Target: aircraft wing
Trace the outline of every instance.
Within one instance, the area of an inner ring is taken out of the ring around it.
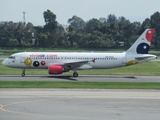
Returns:
[[[83,69],[87,69],[92,68],[88,63],[92,61],[85,60],[83,61],[76,61],[64,62],[58,63],[60,62],[56,63],[52,63],[48,65],[60,65],[69,70],[74,69],[78,69],[76,68]]]

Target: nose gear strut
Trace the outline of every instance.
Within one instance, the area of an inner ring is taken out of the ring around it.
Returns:
[[[21,76],[24,77],[25,75],[25,69],[22,69],[22,73]]]

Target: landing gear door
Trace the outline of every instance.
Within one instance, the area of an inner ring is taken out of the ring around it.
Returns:
[[[25,57],[25,53],[22,53],[20,59],[20,63],[24,63]]]

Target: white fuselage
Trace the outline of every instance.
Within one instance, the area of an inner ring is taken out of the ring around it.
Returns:
[[[126,66],[128,62],[132,60],[135,61],[135,58],[140,56],[144,56],[145,55],[131,54],[127,54],[126,52],[120,53],[81,53],[75,52],[71,53],[63,52],[21,52],[23,53],[18,53],[11,55],[15,57],[13,58],[8,58],[3,61],[3,64],[9,67],[22,68],[30,68],[43,69],[48,68],[49,65],[61,65],[63,66],[64,64],[73,63],[77,62],[77,65],[79,62],[84,61],[88,61],[88,63],[85,63],[79,66],[78,67],[78,64],[76,69],[92,69],[90,68],[97,69],[103,69],[119,67]],[[145,59],[145,61],[149,61],[151,59]],[[36,61],[40,64],[34,64],[34,63]],[[26,58],[28,61],[28,63],[25,63]],[[46,63],[42,64],[42,61]],[[31,65],[30,63],[31,61]]]

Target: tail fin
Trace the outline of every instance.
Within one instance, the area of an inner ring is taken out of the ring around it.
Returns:
[[[152,37],[154,33],[154,29],[152,28],[148,29],[146,29],[142,34],[135,42],[127,51],[128,52],[133,52],[139,54],[148,54],[148,53],[152,39]]]

